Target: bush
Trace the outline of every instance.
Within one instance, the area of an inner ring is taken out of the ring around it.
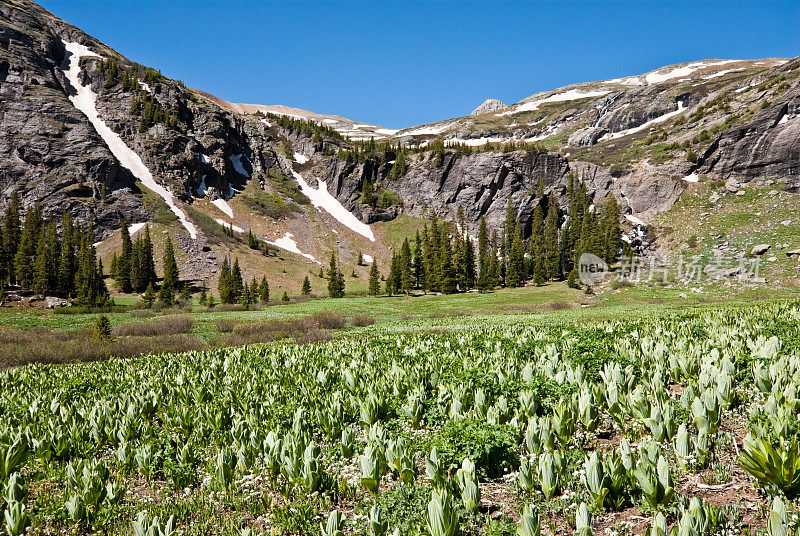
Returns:
[[[578,270],[574,269],[568,274],[567,284],[569,288],[580,289],[581,287]]]
[[[629,288],[635,285],[628,279],[613,279],[610,283],[610,287],[615,290],[622,288]]]
[[[518,467],[519,463],[517,448],[521,439],[515,429],[508,425],[498,425],[466,419],[455,421],[448,421],[440,431],[437,437],[434,441],[439,450],[440,456],[446,465],[451,468],[459,467],[464,458],[468,458],[475,463],[478,477],[492,479],[501,477]]]
[[[235,328],[239,323],[232,319],[218,319],[215,321],[215,325],[218,332],[223,333],[229,333],[233,332]]]
[[[346,319],[345,315],[326,310],[315,313],[311,317],[313,321],[317,323],[320,328],[327,329],[342,329],[346,323]]]
[[[101,314],[97,319],[94,328],[93,336],[97,339],[109,339],[111,335],[111,325],[109,319],[105,315]]]
[[[353,326],[358,327],[363,327],[372,325],[376,322],[375,318],[367,315],[363,315],[359,314],[353,316],[351,322]]]
[[[319,325],[309,317],[303,317],[292,319],[242,323],[235,326],[232,333],[219,342],[224,346],[236,346],[250,344],[271,342],[286,339],[291,339],[298,344],[302,344],[330,340],[330,335],[328,331],[321,329]]]
[[[130,311],[130,316],[133,318],[153,318],[156,314],[154,311],[146,309],[135,309]]]
[[[154,320],[143,322],[134,322],[118,325],[114,330],[115,336],[160,336],[170,334],[189,333],[193,327],[194,319],[187,315],[180,314],[165,316]]]
[[[377,203],[379,208],[388,208],[395,205],[399,206],[403,206],[404,203],[402,198],[396,193],[390,190],[384,189],[380,195]]]

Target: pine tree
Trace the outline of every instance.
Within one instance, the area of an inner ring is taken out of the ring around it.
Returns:
[[[207,304],[208,298],[206,288],[205,280],[204,279],[202,283],[201,292],[199,298],[199,305],[204,306],[208,305]]]
[[[152,282],[147,287],[143,295],[142,300],[146,308],[151,308],[156,298],[156,294]]]
[[[286,303],[290,302],[290,299],[287,292],[285,290],[281,298],[282,302]]]
[[[131,282],[132,243],[127,226],[127,222],[124,218],[121,222],[121,227],[120,231],[121,235],[122,247],[121,253],[117,260],[117,265],[112,271],[112,275],[115,280],[115,285],[118,291],[128,293],[133,290]]]
[[[36,203],[34,207],[30,209],[26,212],[24,225],[21,234],[20,243],[14,259],[15,271],[17,283],[24,289],[31,289],[33,286],[33,267],[40,238],[42,226],[42,212],[40,203]]]
[[[7,206],[4,220],[3,235],[3,255],[6,265],[4,270],[11,285],[16,284],[16,273],[14,263],[21,237],[20,216],[21,202],[18,194],[15,190],[12,195]]]
[[[463,247],[465,248],[464,261],[464,281],[466,286],[465,290],[476,286],[475,254],[474,244],[471,237],[468,236],[464,242]]]
[[[546,219],[544,225],[543,251],[544,259],[544,278],[553,280],[561,278],[561,250],[558,238],[559,219],[557,198],[552,193],[548,200],[548,207]]]
[[[602,256],[607,263],[611,264],[616,261],[622,247],[622,234],[619,221],[619,207],[616,198],[613,194],[609,194],[604,203],[602,228],[604,253]]]
[[[140,258],[143,289],[150,283],[155,283],[157,280],[154,257],[153,246],[149,229],[149,225],[145,225],[144,232],[144,237],[142,238],[141,253]]]
[[[376,260],[373,260],[371,266],[369,275],[368,292],[370,296],[377,296],[380,292],[380,277]]]
[[[262,303],[267,304],[269,300],[269,286],[266,277],[264,276],[261,281],[259,288],[259,298]]]
[[[232,280],[232,274],[229,259],[225,257],[220,270],[220,274],[218,282],[218,292],[221,303],[226,304],[235,303],[236,299],[236,291],[235,286]]]
[[[61,236],[61,246],[58,277],[58,289],[60,294],[65,297],[70,297],[74,291],[74,280],[76,268],[76,231],[74,228],[71,215],[65,210],[62,215]]]
[[[167,306],[171,306],[174,302],[174,296],[175,290],[178,286],[179,282],[179,275],[172,242],[169,234],[166,241],[163,265],[164,275],[159,292],[159,300],[162,305]]]
[[[357,265],[360,266],[364,266],[364,261],[363,256],[361,251],[358,252]]]
[[[478,246],[478,263],[479,267],[478,284],[478,289],[485,292],[491,288],[490,279],[491,260],[490,257],[490,247],[488,231],[484,216],[481,216],[479,225]]]
[[[328,288],[329,296],[333,298],[339,298],[344,297],[345,284],[344,283],[344,278],[341,272],[337,267],[335,253],[332,253],[328,272]]]
[[[415,244],[413,259],[413,263],[412,268],[414,284],[414,288],[419,289],[424,288],[424,282],[425,278],[422,240],[419,231],[416,231]]]
[[[303,282],[301,290],[301,294],[304,296],[309,296],[311,293],[311,286],[310,281],[307,275],[306,275]]]
[[[413,286],[412,271],[412,256],[409,242],[407,237],[402,244],[398,260],[399,264],[399,291],[409,294]]]
[[[524,246],[522,240],[521,232],[518,224],[515,220],[511,225],[512,227],[510,236],[511,238],[511,246],[509,250],[509,257],[507,267],[506,283],[508,287],[518,287],[524,285]]]
[[[235,303],[240,299],[244,289],[243,281],[241,271],[238,260],[239,259],[235,257],[233,267],[230,274],[231,286],[233,290],[233,295],[231,303]]]
[[[44,295],[53,291],[57,290],[58,278],[58,263],[60,255],[58,238],[55,221],[51,221],[47,226],[39,242],[34,267],[34,285],[33,289],[37,294]]]

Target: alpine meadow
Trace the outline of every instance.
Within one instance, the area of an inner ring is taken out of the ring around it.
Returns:
[[[800,43],[798,2],[279,2],[89,2],[0,0],[0,535],[275,536],[800,536]],[[88,31],[139,59],[129,59]]]

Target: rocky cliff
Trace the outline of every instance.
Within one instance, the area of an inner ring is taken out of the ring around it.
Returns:
[[[325,116],[288,107],[233,104],[193,89],[126,58],[28,0],[7,0],[0,5],[0,209],[14,190],[21,194],[26,206],[41,200],[48,215],[69,209],[81,222],[94,221],[101,238],[112,235],[124,216],[129,222],[153,221],[160,193],[144,184],[111,151],[87,116],[71,102],[77,90],[66,77],[67,42],[85,46],[90,53],[80,60],[79,84],[95,93],[98,116],[146,166],[158,187],[163,187],[189,218],[221,219],[237,228],[257,230],[268,241],[291,229],[302,250],[324,254],[330,243],[347,244],[348,227],[335,226],[337,208],[308,198],[319,185],[365,223],[391,220],[401,213],[420,217],[432,210],[451,220],[460,206],[471,228],[484,215],[492,226],[501,225],[509,199],[525,222],[538,202],[534,193],[542,182],[546,193],[555,193],[566,209],[565,186],[570,172],[584,179],[596,202],[610,194],[617,196],[625,214],[634,222],[670,208],[688,183],[698,177],[775,178],[789,191],[800,191],[800,60],[708,60],[661,68],[649,73],[612,80],[577,84],[531,96],[509,106],[490,98],[469,116],[395,131],[334,116]],[[394,160],[376,158],[348,159],[340,155],[368,139],[417,148],[407,156],[402,172],[393,171]],[[365,180],[402,200],[382,205],[361,203]],[[183,238],[182,245],[201,264],[209,227],[198,223],[198,239]],[[235,212],[226,204],[240,198],[270,206],[264,211]],[[441,159],[425,148],[434,142],[445,145]],[[307,182],[304,192],[297,176]]]

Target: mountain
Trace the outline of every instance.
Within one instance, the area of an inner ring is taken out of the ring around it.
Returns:
[[[490,98],[485,100],[482,104],[473,110],[470,114],[472,116],[485,114],[498,111],[506,108],[506,104],[499,100],[494,98]]]
[[[509,202],[515,208],[527,234],[540,185],[567,211],[566,186],[570,175],[582,177],[595,202],[614,194],[631,226],[643,224],[671,209],[687,188],[721,179],[770,180],[788,193],[800,190],[800,59],[773,58],[757,60],[705,60],[663,67],[647,73],[617,79],[576,84],[533,95],[509,106],[490,99],[468,116],[396,130],[285,106],[232,103],[168,78],[153,68],[137,64],[28,0],[8,0],[0,4],[0,209],[16,190],[27,208],[39,200],[50,217],[68,209],[80,222],[94,224],[101,254],[108,257],[118,245],[119,228],[123,219],[137,231],[147,221],[159,235],[170,234],[179,245],[183,276],[213,282],[222,257],[241,256],[245,277],[267,272],[274,275],[276,287],[292,290],[335,251],[356,276],[353,285],[365,284],[367,270],[354,264],[359,251],[385,264],[394,245],[421,227],[421,219],[434,210],[443,218],[455,219],[460,208],[473,235],[482,215],[492,228],[501,228]],[[241,238],[249,232],[270,245],[270,257],[250,249]],[[376,193],[371,203],[361,203],[366,182]],[[398,157],[397,145],[409,148]]]

